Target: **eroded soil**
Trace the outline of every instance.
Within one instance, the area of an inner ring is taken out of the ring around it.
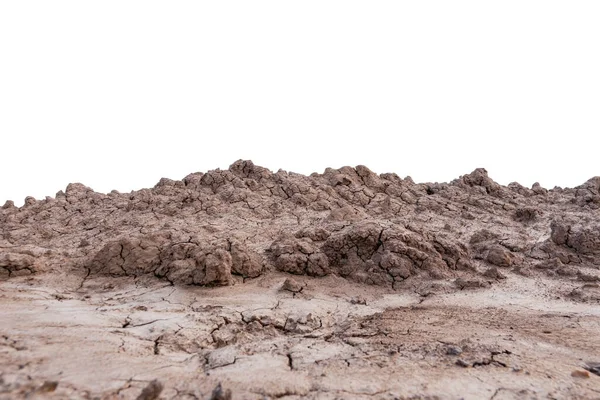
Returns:
[[[153,379],[164,385],[160,399],[210,399],[219,382],[235,399],[294,398],[332,399],[355,398],[387,399],[402,398],[479,399],[600,398],[600,377],[586,370],[600,359],[600,308],[597,304],[577,303],[554,296],[556,282],[513,276],[491,289],[463,291],[446,294],[390,293],[380,289],[349,283],[341,278],[295,278],[303,291],[296,293],[282,289],[286,275],[276,274],[225,288],[181,288],[154,281],[134,282],[129,279],[94,279],[79,289],[77,282],[45,282],[44,277],[17,279],[3,284],[0,345],[1,397],[10,398],[136,399]],[[58,384],[52,392],[43,389],[50,381]]]
[[[133,192],[100,194],[78,183],[44,200],[29,199],[18,209],[9,200],[0,211],[0,398],[103,399],[482,399],[600,399],[600,177],[573,189],[497,185],[481,168],[450,183],[417,183],[393,174],[376,175],[365,167],[330,169],[308,177],[283,171],[273,173],[248,161],[238,161],[227,170],[192,174],[179,181],[163,179],[153,188]]]

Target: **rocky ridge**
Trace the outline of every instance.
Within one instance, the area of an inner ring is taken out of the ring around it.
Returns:
[[[79,183],[69,184],[65,191],[43,200],[27,198],[23,207],[17,208],[9,200],[0,210],[0,278],[61,270],[85,275],[134,276],[153,275],[176,285],[230,285],[236,278],[254,278],[271,270],[318,277],[334,274],[357,282],[399,288],[413,277],[452,281],[463,287],[485,285],[502,276],[501,270],[510,269],[524,275],[537,270],[587,282],[599,281],[600,249],[600,176],[572,189],[545,189],[536,184],[529,190],[515,182],[505,187],[495,182],[480,168],[449,183],[414,183],[410,177],[403,179],[392,173],[378,175],[363,166],[328,169],[322,174],[303,175],[281,171],[273,173],[248,161],[238,160],[229,169],[190,174],[181,180],[162,179],[154,188],[124,193],[100,194]]]

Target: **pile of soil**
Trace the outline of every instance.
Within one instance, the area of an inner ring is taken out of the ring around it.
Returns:
[[[514,269],[525,275],[534,270],[588,282],[598,280],[596,272],[600,259],[600,223],[597,218],[600,201],[600,176],[574,189],[545,189],[536,184],[530,189],[514,183],[504,187],[493,181],[482,168],[449,183],[415,183],[408,177],[403,179],[395,174],[376,174],[363,166],[328,169],[322,174],[302,175],[280,171],[273,173],[248,161],[239,160],[226,171],[217,170],[191,174],[180,180],[161,179],[154,188],[124,193],[100,194],[81,184],[71,184],[53,198],[38,200],[28,197],[23,207],[17,208],[9,200],[0,211],[0,279],[40,272],[74,270],[88,275],[133,276],[151,275],[179,285],[230,285],[235,277],[254,278],[274,270],[295,274],[321,277],[333,274],[356,282],[399,288],[413,277],[481,282],[495,280],[503,275],[499,270]]]

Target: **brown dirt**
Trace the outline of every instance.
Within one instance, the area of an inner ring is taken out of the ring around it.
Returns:
[[[481,168],[452,182],[417,184],[393,174],[376,175],[364,167],[333,169],[309,177],[282,171],[275,173],[240,160],[226,170],[191,174],[179,182],[163,178],[153,189],[102,195],[80,184],[72,184],[53,198],[38,201],[29,197],[20,209],[7,202],[0,212],[0,398],[201,399],[323,398],[420,399],[600,398],[600,222],[600,177],[573,189],[500,186]]]

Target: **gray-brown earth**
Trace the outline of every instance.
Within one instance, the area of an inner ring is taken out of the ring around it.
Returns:
[[[7,202],[0,210],[0,398],[163,399],[215,399],[312,398],[417,399],[600,398],[600,176],[572,189],[498,185],[481,168],[452,182],[416,184],[395,174],[375,174],[363,166],[334,169],[308,176],[280,171],[275,174],[248,161],[238,161],[228,169],[191,174],[179,181],[162,178],[154,188],[125,193],[99,194],[81,184],[70,184],[65,191],[44,200],[27,198],[22,208]]]

